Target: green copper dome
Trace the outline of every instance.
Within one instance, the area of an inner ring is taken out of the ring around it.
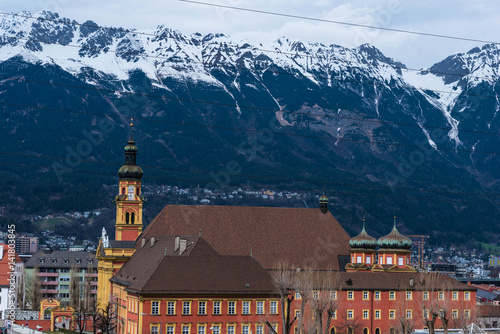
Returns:
[[[375,249],[377,246],[377,239],[371,236],[366,232],[365,228],[365,224],[363,222],[363,227],[361,233],[358,235],[350,239],[349,244],[351,248],[368,249]]]
[[[118,170],[118,175],[120,179],[136,179],[138,180],[142,178],[143,174],[142,168],[136,164],[136,158],[138,149],[132,137],[132,131],[130,137],[130,138],[126,145],[124,149],[125,155],[125,164]]]
[[[409,250],[412,246],[412,240],[404,236],[399,233],[396,227],[396,222],[394,222],[394,226],[391,232],[387,235],[378,239],[378,245],[380,249],[407,249]]]

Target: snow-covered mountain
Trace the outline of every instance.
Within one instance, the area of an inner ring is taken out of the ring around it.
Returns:
[[[235,41],[223,34],[189,35],[161,26],[146,32],[120,28],[101,28],[93,21],[80,23],[51,12],[21,13],[0,16],[0,101],[3,113],[2,140],[14,150],[35,155],[66,156],[87,138],[85,133],[104,133],[98,126],[101,119],[109,119],[114,127],[112,133],[105,133],[106,145],[95,145],[78,155],[85,160],[119,161],[128,117],[135,117],[138,141],[145,163],[179,169],[199,169],[217,172],[230,161],[237,161],[241,174],[274,177],[277,184],[319,189],[322,183],[330,184],[336,210],[352,219],[352,212],[372,211],[373,219],[381,222],[398,211],[408,220],[407,228],[422,234],[421,220],[438,220],[447,231],[467,222],[478,213],[491,217],[496,213],[495,197],[471,195],[498,192],[498,111],[499,45],[489,45],[451,56],[427,69],[415,70],[383,54],[373,46],[365,44],[354,49],[281,38],[273,43],[253,45],[245,41]],[[270,179],[248,178],[232,175],[231,183],[270,184]],[[309,185],[291,180],[310,180]],[[69,160],[62,164],[74,168]]]

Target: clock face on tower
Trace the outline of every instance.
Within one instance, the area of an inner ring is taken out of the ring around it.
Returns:
[[[134,186],[128,186],[128,200],[134,200]]]

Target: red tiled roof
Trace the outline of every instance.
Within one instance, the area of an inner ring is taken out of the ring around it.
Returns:
[[[330,213],[324,214],[318,209],[260,207],[167,205],[147,227],[139,238],[136,247],[140,244],[140,239],[144,237],[149,238],[155,235],[168,235],[191,234],[198,235],[201,230],[201,235],[219,253],[223,255],[252,255],[264,268],[269,269],[275,268],[278,261],[285,261],[293,267],[340,270],[339,265],[338,255],[350,255],[349,241],[350,237]]]
[[[3,253],[3,257],[0,261],[0,286],[9,285],[9,281],[8,280],[10,277],[9,271],[10,272],[12,271],[10,265],[9,259],[8,246],[4,244],[0,244],[0,247],[4,247]],[[15,253],[15,263],[21,263],[22,261],[16,252]]]

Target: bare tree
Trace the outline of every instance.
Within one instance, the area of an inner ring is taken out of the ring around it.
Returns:
[[[41,283],[38,274],[40,270],[39,267],[35,267],[32,275],[26,276],[25,288],[26,290],[26,300],[32,310],[40,311],[40,303],[42,299],[41,288]]]
[[[88,310],[87,309],[85,303],[79,303],[76,308],[74,308],[73,318],[75,325],[76,323],[76,328],[80,334],[84,334],[83,333],[86,329],[86,323]]]
[[[434,334],[437,320],[440,319],[444,330],[444,334],[448,334],[449,323],[451,315],[450,304],[449,298],[446,298],[446,293],[447,289],[438,273],[421,273],[419,276],[419,283],[422,290],[422,309],[423,321],[429,330],[429,334]]]
[[[341,284],[340,273],[329,270],[327,271],[315,272],[312,278],[314,289],[311,305],[314,316],[315,324],[315,328],[319,334],[329,334],[329,332],[333,316],[339,307],[339,298],[332,298],[331,292],[335,291],[336,294],[341,288]]]
[[[282,334],[291,334],[291,329],[296,319],[296,317],[291,318],[291,305],[294,299],[294,293],[293,289],[295,285],[295,280],[294,273],[286,262],[278,262],[275,268],[272,272],[271,275],[274,285],[275,285],[280,296],[282,323]],[[272,325],[267,320],[266,324],[271,333],[277,334]]]
[[[92,320],[92,322],[93,334],[96,334],[98,325],[97,325],[99,317],[99,304],[97,300],[97,298],[93,297],[92,296],[88,303],[88,318]]]
[[[394,325],[396,332],[403,334],[410,334],[413,330],[414,326],[413,313],[412,313],[409,317],[407,313],[409,309],[413,312],[413,305],[412,304],[414,296],[413,295],[414,291],[408,291],[403,289],[396,292],[401,295],[400,298],[397,298],[398,301],[396,305],[395,314],[396,319]],[[408,293],[412,293],[411,298],[409,298]]]
[[[112,303],[108,302],[105,306],[99,313],[97,322],[97,326],[102,332],[103,333],[108,333],[106,334],[114,333],[117,327],[116,316],[115,308],[114,308]]]
[[[70,269],[70,306],[76,309],[79,307],[80,301],[80,286],[79,277],[77,276],[78,270],[79,269],[75,266],[77,265],[72,265]]]

